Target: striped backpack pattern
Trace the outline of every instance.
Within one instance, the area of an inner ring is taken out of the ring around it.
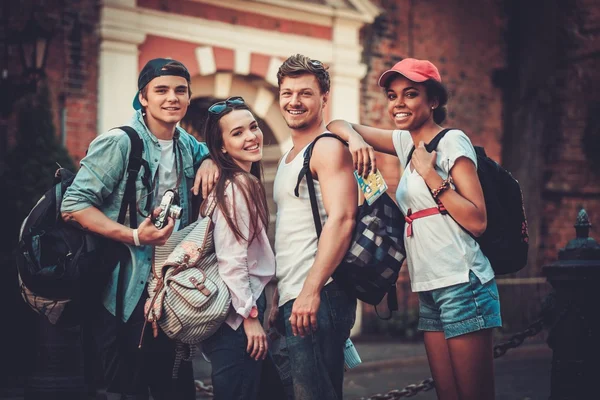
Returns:
[[[145,305],[146,320],[153,324],[154,332],[157,332],[156,323],[172,339],[185,344],[196,344],[212,335],[224,321],[228,313],[231,301],[228,288],[219,276],[218,265],[213,242],[213,223],[210,216],[214,208],[214,203],[206,216],[181,230],[173,233],[165,245],[156,247],[151,280],[148,285],[149,296]]]

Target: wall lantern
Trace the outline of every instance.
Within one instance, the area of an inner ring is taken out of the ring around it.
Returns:
[[[52,32],[46,29],[40,24],[32,13],[24,28],[18,31],[6,30],[3,38],[5,42],[3,46],[5,50],[5,62],[9,63],[9,53],[8,48],[16,45],[18,48],[22,69],[22,75],[13,75],[9,74],[8,64],[2,66],[0,73],[0,93],[2,93],[0,104],[0,114],[5,117],[9,115],[12,111],[13,106],[16,101],[25,95],[33,93],[37,90],[37,84],[41,79],[45,77],[45,66],[48,55],[49,45],[52,36]]]

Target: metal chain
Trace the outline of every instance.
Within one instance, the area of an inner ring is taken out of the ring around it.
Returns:
[[[197,394],[202,394],[203,398],[205,396],[210,397],[214,397],[213,386],[211,385],[207,385],[203,382],[199,380],[194,381],[195,385]]]
[[[545,326],[551,326],[556,324],[566,313],[566,308],[563,308],[558,316],[554,316],[555,306],[555,300],[553,292],[547,296],[543,302],[540,317],[533,322],[524,330],[510,337],[507,341],[493,347],[494,358],[498,358],[504,355],[510,349],[520,346],[526,338],[537,335]],[[385,394],[376,394],[366,398],[362,398],[359,400],[393,400],[405,397],[411,397],[422,391],[428,391],[435,387],[434,382],[432,378],[428,378],[417,384],[411,384],[400,390],[392,390]]]
[[[504,355],[510,349],[516,348],[522,344],[526,338],[531,337],[536,335],[543,329],[545,321],[545,317],[541,317],[528,326],[525,330],[514,335],[507,341],[494,346],[493,352],[494,354],[494,358],[498,358]]]
[[[411,397],[417,394],[422,391],[428,391],[434,388],[434,382],[432,378],[429,378],[424,380],[418,384],[412,384],[407,386],[403,389],[399,390],[393,390],[385,394],[377,394],[367,398],[361,398],[361,400],[392,400],[399,399],[405,397]]]

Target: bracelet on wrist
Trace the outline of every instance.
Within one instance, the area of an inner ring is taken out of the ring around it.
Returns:
[[[447,189],[450,188],[450,184],[452,183],[452,179],[449,175],[448,178],[444,179],[440,185],[439,187],[434,190],[431,191],[432,195],[433,198],[437,200],[437,199],[442,192]]]
[[[138,229],[133,229],[132,233],[133,237],[133,241],[136,247],[141,245],[139,240]]]

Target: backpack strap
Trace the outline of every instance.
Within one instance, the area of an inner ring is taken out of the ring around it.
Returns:
[[[297,184],[294,190],[295,197],[299,197],[299,186],[303,178],[306,177],[314,223],[317,234],[317,238],[320,238],[322,230],[322,226],[320,218],[312,174],[310,170],[310,161],[315,143],[320,139],[324,137],[332,137],[341,141],[344,145],[348,146],[347,142],[337,135],[330,133],[324,133],[324,134],[317,136],[304,152],[304,161],[303,166],[298,176]],[[376,314],[383,320],[387,320],[391,319],[393,311],[398,310],[398,303],[396,291],[396,286],[392,285],[388,291],[387,302],[389,313],[388,317],[381,317],[379,314],[376,306],[374,306]]]
[[[131,148],[127,168],[127,178],[125,190],[118,218],[118,222],[123,225],[127,211],[129,208],[130,222],[130,227],[135,229],[138,225],[137,221],[136,200],[135,183],[143,162],[142,156],[143,148],[143,142],[136,130],[129,126],[122,126],[118,128],[124,131],[128,136],[131,142]],[[145,165],[145,171],[149,173],[147,168]]]
[[[303,166],[298,176],[297,184],[294,190],[295,197],[299,197],[299,186],[303,178],[306,177],[313,218],[318,239],[320,237],[322,230],[322,226],[318,207],[312,174],[310,170],[310,161],[315,143],[320,139],[324,137],[331,137],[340,140],[343,144],[347,146],[347,143],[340,137],[332,133],[325,133],[316,137],[306,149],[304,153],[304,159]]]
[[[448,131],[455,129],[456,128],[446,128],[439,132],[430,142],[425,145],[427,152],[431,153],[432,151],[437,149],[438,144]],[[411,159],[415,149],[415,148],[414,144],[409,153],[405,167],[406,168]]]
[[[126,133],[131,142],[131,146],[126,173],[126,186],[118,218],[120,224],[124,224],[126,212],[129,208],[130,222],[130,227],[134,229],[138,227],[137,220],[136,199],[135,182],[142,165],[144,165],[145,173],[149,175],[149,171],[148,164],[142,159],[143,147],[143,142],[136,130],[130,126],[121,126],[114,129],[121,129]],[[124,299],[125,269],[123,266],[127,261],[129,257],[129,253],[126,247],[122,246],[122,253],[119,260],[120,265],[117,283],[117,291],[115,312],[119,328],[118,330],[119,344],[124,347],[123,330]],[[147,189],[149,186],[149,180],[147,186],[145,182]]]

